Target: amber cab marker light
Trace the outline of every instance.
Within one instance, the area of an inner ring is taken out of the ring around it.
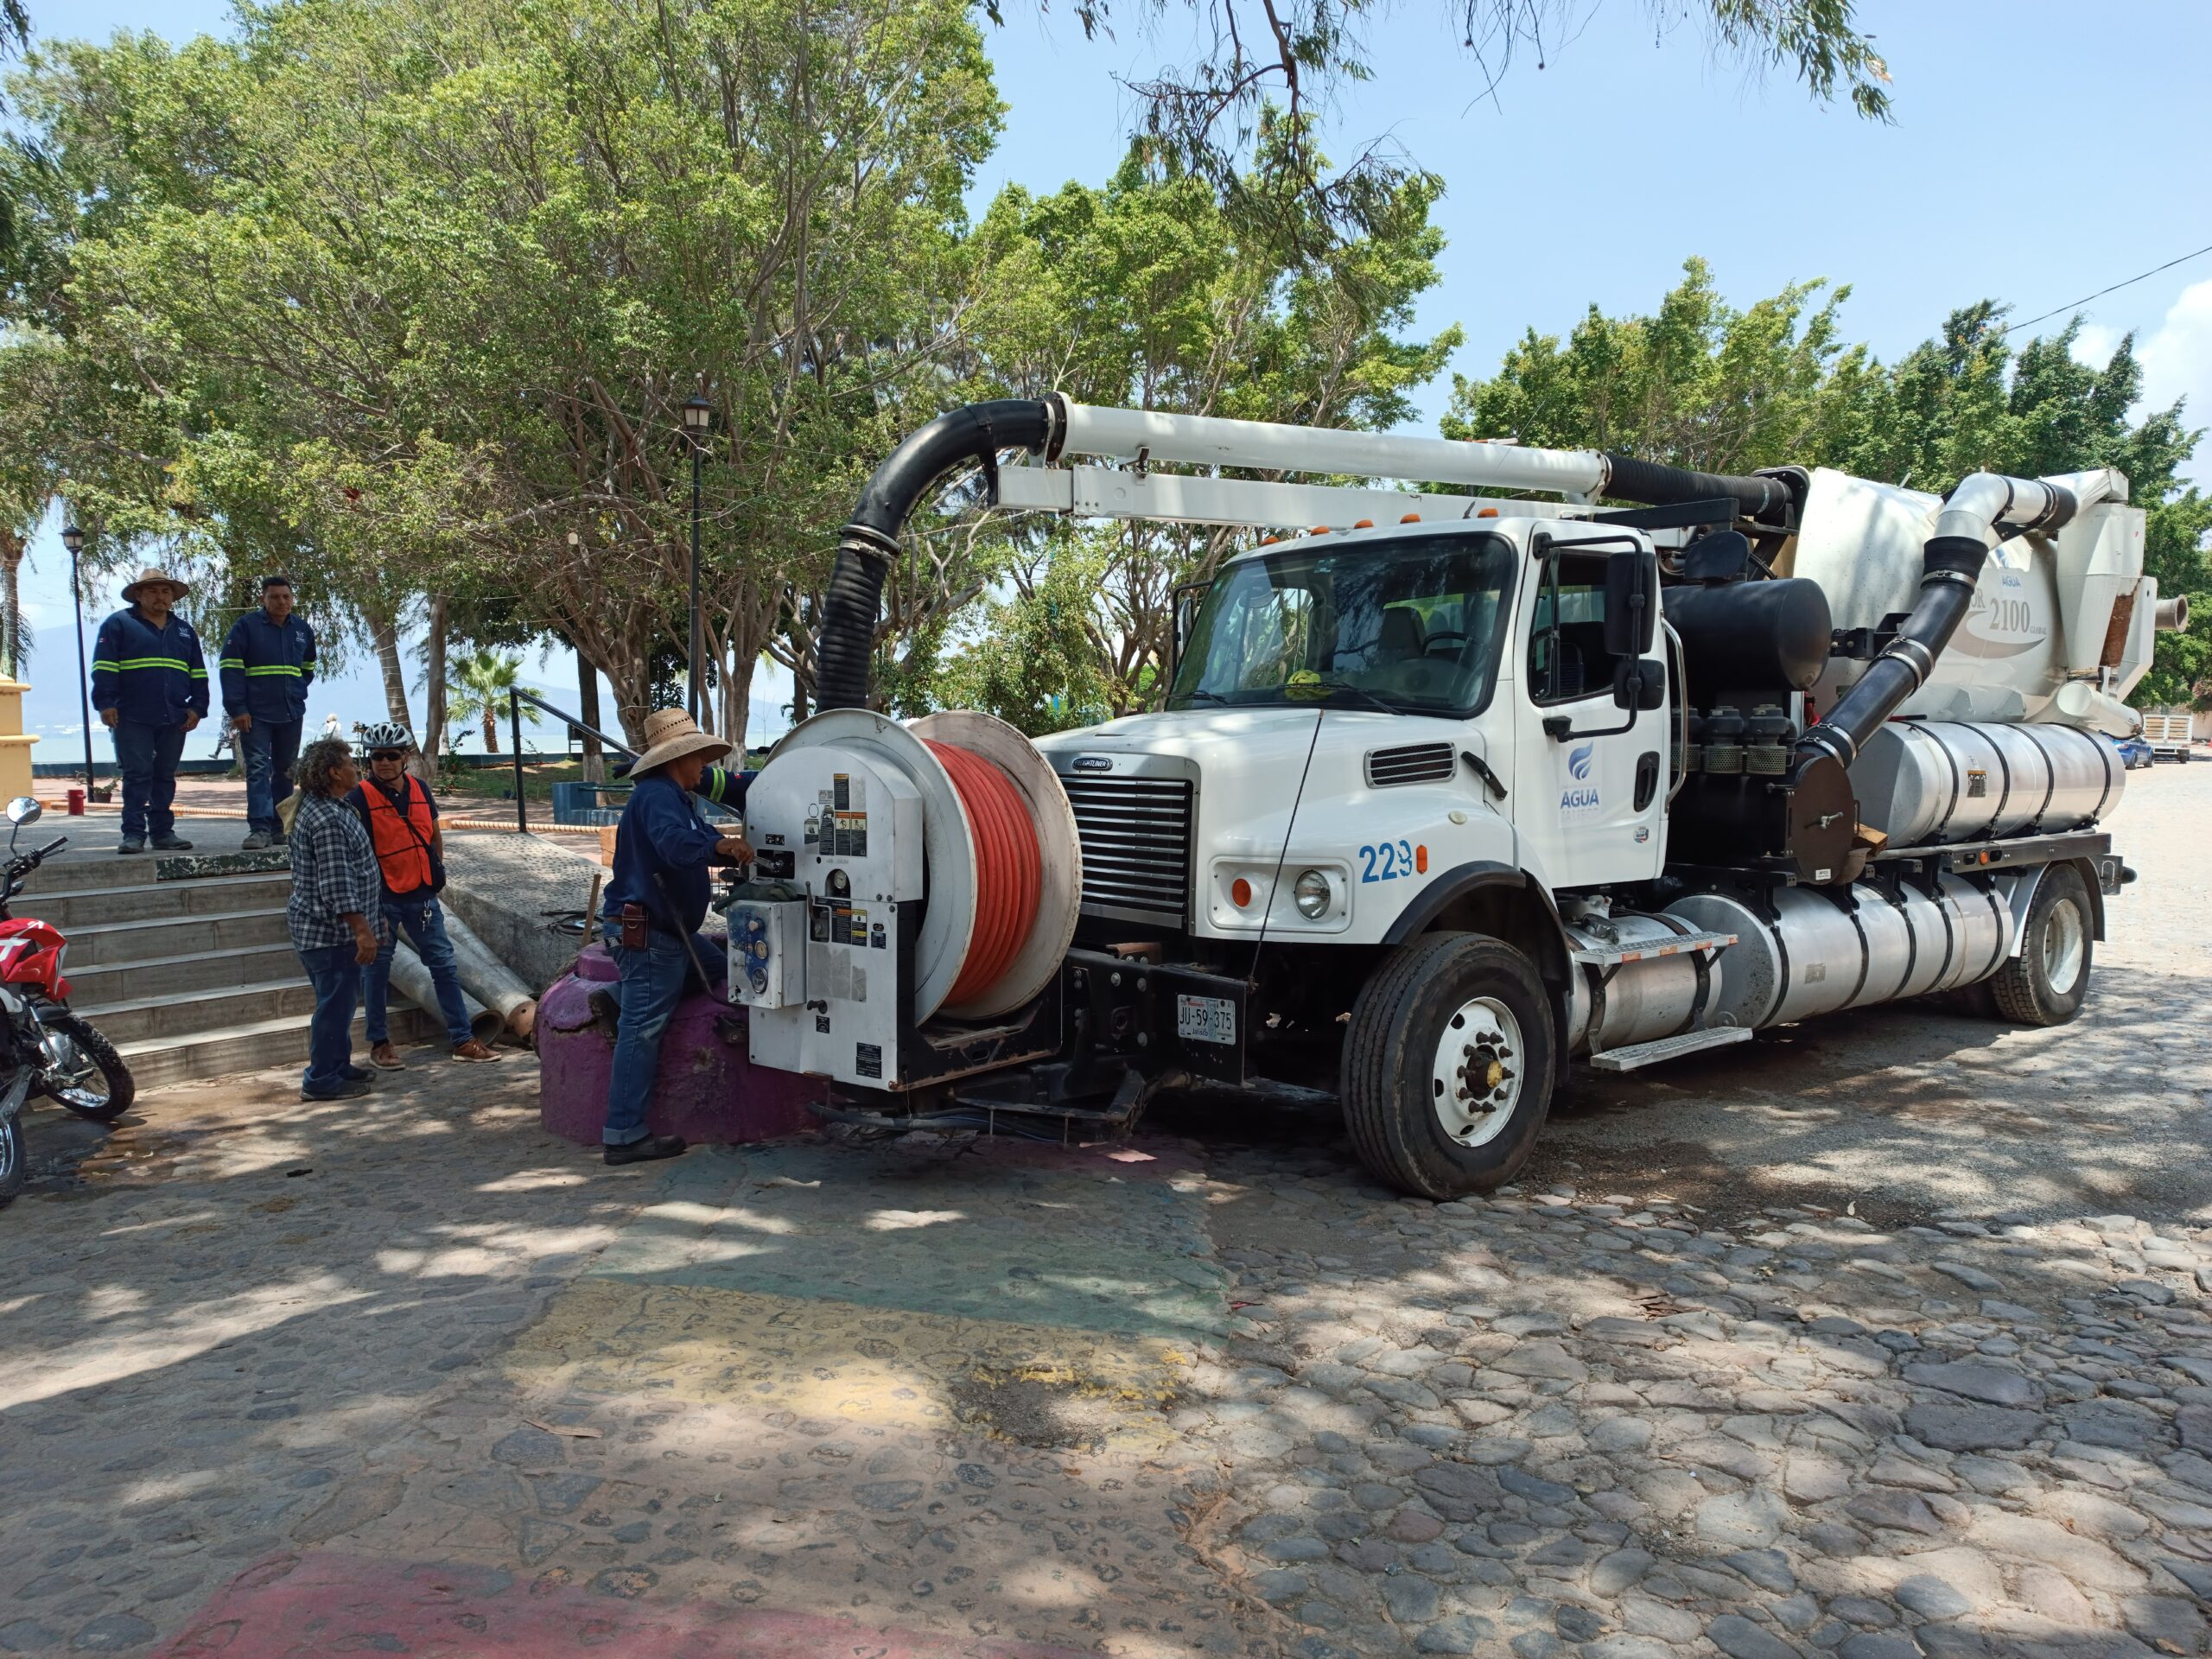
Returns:
[[[1486,507],[1478,511],[1475,517],[1478,518],[1494,518],[1499,517],[1499,510],[1495,507]]]
[[[1230,894],[1233,902],[1239,909],[1249,906],[1252,897],[1252,888],[1248,880],[1239,877],[1231,883]]]
[[[1418,513],[1408,513],[1402,515],[1399,522],[1402,524],[1413,524],[1421,522],[1421,515]]]
[[[1417,873],[1426,874],[1428,866],[1428,855],[1425,843],[1415,847],[1415,868]]]

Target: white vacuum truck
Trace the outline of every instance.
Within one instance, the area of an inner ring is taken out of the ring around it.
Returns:
[[[2123,698],[2150,665],[2153,631],[2186,621],[2142,574],[2144,517],[2113,471],[2031,481],[1977,474],[1942,499],[1817,470],[1709,476],[1611,454],[1306,429],[1081,406],[1053,397],[961,408],[913,434],[874,474],[843,537],[819,633],[822,709],[778,745],[746,802],[755,866],[729,905],[732,998],[748,1006],[752,1059],[834,1084],[830,1116],[876,1127],[986,1127],[1059,1138],[1128,1124],[1153,1090],[1183,1082],[1334,1088],[1361,1157],[1386,1182],[1438,1198],[1497,1185],[1527,1157],[1566,1065],[1629,1071],[1812,1016],[1939,992],[2005,1020],[2048,1026],[2082,1007],[2108,897],[2131,877],[2097,823],[2120,799],[2125,774],[2108,734],[2136,728]],[[1230,558],[1185,615],[1164,709],[1034,742],[976,713],[895,722],[867,709],[880,589],[908,512],[951,468],[979,465],[1002,507],[1260,527],[1304,526]],[[1558,502],[1279,480],[1288,474],[1548,493]]]

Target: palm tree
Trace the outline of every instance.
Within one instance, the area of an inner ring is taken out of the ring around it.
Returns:
[[[498,719],[507,708],[509,692],[515,690],[531,696],[542,696],[542,691],[519,682],[520,659],[490,650],[478,650],[457,659],[451,675],[449,717],[463,722],[480,718],[487,753],[499,752]]]

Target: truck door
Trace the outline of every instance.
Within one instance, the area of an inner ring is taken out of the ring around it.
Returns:
[[[1655,560],[1635,539],[1622,536],[1539,534],[1534,543],[1520,648],[1523,683],[1518,713],[1516,827],[1542,873],[1554,887],[1589,886],[1648,879],[1658,874],[1663,856],[1669,741],[1665,670],[1652,653],[1659,594]]]

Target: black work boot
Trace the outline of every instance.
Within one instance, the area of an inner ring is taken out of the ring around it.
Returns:
[[[649,1136],[621,1146],[609,1145],[604,1148],[604,1162],[609,1166],[618,1166],[680,1156],[688,1146],[683,1137],[676,1135]]]
[[[156,850],[168,852],[177,852],[192,850],[193,842],[179,836],[172,832],[153,837],[152,845]]]

